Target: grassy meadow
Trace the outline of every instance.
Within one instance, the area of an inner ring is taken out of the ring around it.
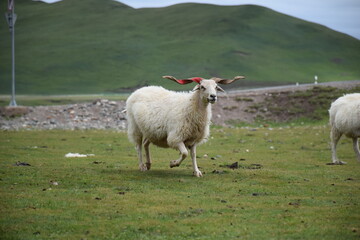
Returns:
[[[340,166],[327,165],[331,160],[329,145],[329,127],[324,123],[315,124],[249,128],[212,128],[212,138],[198,149],[198,163],[204,174],[203,178],[192,177],[191,159],[186,159],[179,168],[169,169],[169,161],[177,158],[178,153],[174,150],[151,147],[153,159],[152,169],[147,172],[138,172],[136,154],[132,145],[128,142],[126,133],[109,131],[4,131],[0,133],[0,239],[227,239],[360,239],[360,165],[356,160],[349,139],[342,139],[338,148],[339,158],[349,164]],[[85,158],[64,158],[68,152],[96,155]],[[225,166],[238,161],[239,168],[233,170]]]

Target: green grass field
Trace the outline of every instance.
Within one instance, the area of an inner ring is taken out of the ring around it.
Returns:
[[[329,145],[329,127],[319,123],[312,125],[268,128],[212,128],[212,138],[198,149],[198,163],[204,174],[203,178],[192,177],[191,161],[187,158],[179,168],[169,169],[169,161],[177,158],[178,153],[173,150],[151,147],[153,158],[152,170],[145,172],[138,171],[135,149],[128,141],[125,133],[108,131],[4,131],[0,133],[0,239],[293,239],[360,239],[360,164],[356,161],[350,140],[342,139],[338,148],[339,158],[349,164],[341,166],[326,165],[331,159]],[[96,155],[88,158],[64,158],[65,153],[74,152]],[[240,168],[233,170],[224,166],[238,161]],[[32,166],[16,166],[17,162],[27,163]]]

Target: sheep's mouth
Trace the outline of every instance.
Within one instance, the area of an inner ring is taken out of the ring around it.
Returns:
[[[208,103],[213,104],[217,101],[217,98],[209,98],[207,99]]]

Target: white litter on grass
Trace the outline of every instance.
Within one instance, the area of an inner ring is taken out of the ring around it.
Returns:
[[[66,159],[67,158],[82,157],[86,157],[95,156],[95,154],[87,154],[73,153],[69,153],[65,154]]]

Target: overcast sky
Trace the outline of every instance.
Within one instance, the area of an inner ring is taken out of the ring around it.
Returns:
[[[192,0],[159,0],[155,1],[143,0],[117,0],[134,8],[162,7],[180,3],[188,2],[207,3],[221,5],[231,5],[254,4],[267,7],[279,12],[306,20],[324,25],[334,30],[348,34],[360,40],[360,0],[266,0]],[[46,2],[53,2],[59,0],[43,0]]]

